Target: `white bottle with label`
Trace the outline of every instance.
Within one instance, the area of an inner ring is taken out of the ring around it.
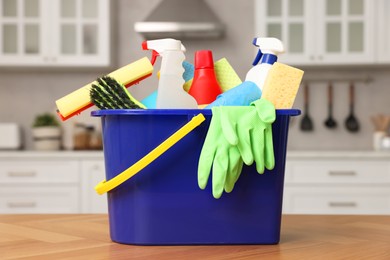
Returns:
[[[262,90],[267,76],[270,69],[273,63],[277,61],[277,56],[282,53],[284,53],[284,48],[282,43],[279,39],[275,38],[255,38],[253,42],[255,46],[259,47],[259,51],[257,56],[253,64],[254,66],[248,72],[246,76],[245,81],[249,81],[253,82],[257,85],[260,90]]]

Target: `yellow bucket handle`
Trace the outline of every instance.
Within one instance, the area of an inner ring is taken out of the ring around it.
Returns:
[[[96,192],[101,195],[113,189],[132,177],[156,159],[189,133],[198,126],[206,119],[201,113],[192,118],[191,120],[178,130],[150,152],[137,162],[113,178],[108,181],[104,180],[95,186]]]

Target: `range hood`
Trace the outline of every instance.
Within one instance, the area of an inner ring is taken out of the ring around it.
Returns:
[[[197,39],[220,38],[224,35],[224,26],[206,3],[202,0],[162,0],[162,1],[143,22],[136,22],[134,26],[135,31],[143,35],[145,39],[171,38],[180,39]]]

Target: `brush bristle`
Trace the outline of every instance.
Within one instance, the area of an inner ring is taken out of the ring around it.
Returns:
[[[92,84],[90,91],[90,96],[91,102],[95,105],[100,109],[137,109],[144,108],[137,104],[137,102],[130,94],[125,87],[113,78],[108,76],[104,76],[96,80],[97,84]]]
[[[93,83],[90,92],[90,98],[92,103],[100,109],[110,109],[111,107],[104,99],[99,89],[101,88]]]
[[[97,79],[98,83],[98,84],[101,88],[101,91],[105,98],[106,101],[110,103],[113,108],[122,109],[124,109],[125,108],[122,101],[119,99],[118,98],[115,92],[112,88],[111,86],[106,83],[105,77]]]

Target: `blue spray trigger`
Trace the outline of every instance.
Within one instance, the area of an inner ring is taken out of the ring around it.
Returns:
[[[277,56],[273,54],[266,53],[265,55],[264,53],[261,59],[261,63],[274,64],[277,60]]]
[[[254,66],[258,64],[263,54],[260,49],[259,49],[254,61],[253,61],[252,65]]]

